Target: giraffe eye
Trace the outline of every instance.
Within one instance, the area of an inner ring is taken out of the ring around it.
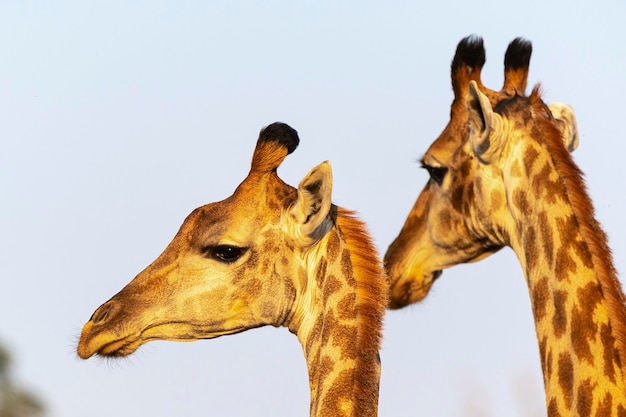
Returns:
[[[224,263],[232,263],[236,261],[246,252],[246,248],[243,248],[232,245],[217,245],[203,248],[203,253],[205,257],[211,258]]]
[[[434,167],[426,164],[422,162],[422,167],[427,170],[431,179],[438,184],[441,185],[446,174],[448,170],[448,168],[444,167]]]

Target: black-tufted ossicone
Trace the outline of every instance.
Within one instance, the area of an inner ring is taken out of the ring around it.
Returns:
[[[482,38],[475,35],[470,35],[470,36],[463,38],[458,44],[451,66],[451,71],[453,75],[462,68],[466,66],[476,70],[481,70],[486,61],[486,55]]]
[[[259,174],[274,172],[283,161],[287,155],[293,152],[297,147],[299,143],[299,139],[297,131],[285,123],[276,122],[267,126],[261,130],[252,159],[251,173],[261,173]]]
[[[285,123],[275,122],[262,129],[259,136],[258,143],[274,141],[279,143],[287,149],[288,154],[292,153],[297,147],[299,143],[299,139],[297,131]]]
[[[529,66],[532,53],[532,43],[529,41],[521,37],[516,37],[509,45],[506,51],[504,63],[505,68],[517,69],[530,67]]]

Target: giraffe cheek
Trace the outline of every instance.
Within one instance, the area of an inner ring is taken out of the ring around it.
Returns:
[[[234,320],[242,320],[248,322],[245,324],[253,326],[259,324],[271,323],[276,309],[274,303],[269,300],[262,300],[256,297],[252,298],[238,297],[233,300],[229,308],[230,313]]]
[[[229,317],[224,321],[224,326],[228,328],[239,328],[243,327],[247,328],[256,325],[258,320],[254,317],[254,312],[249,303],[248,300],[242,297],[239,297],[225,303],[223,312],[217,311],[213,312],[214,317],[215,316]]]
[[[235,314],[241,313],[244,309],[247,309],[248,303],[242,298],[238,298],[236,299],[235,299],[233,304],[231,308],[231,311]]]
[[[271,324],[277,322],[278,310],[275,302],[271,301],[265,301],[260,304],[259,309],[258,315],[261,322]]]

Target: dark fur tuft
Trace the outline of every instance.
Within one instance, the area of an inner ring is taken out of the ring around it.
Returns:
[[[456,52],[451,65],[451,71],[453,75],[463,66],[468,66],[474,69],[481,69],[486,61],[486,55],[482,38],[475,35],[471,35],[462,39],[457,46]]]
[[[259,136],[258,142],[269,142],[273,141],[277,142],[286,148],[288,154],[292,153],[297,147],[299,143],[299,139],[297,131],[285,123],[275,122],[262,129]]]
[[[506,51],[504,63],[505,71],[509,68],[512,69],[528,68],[532,52],[532,44],[529,40],[519,37],[511,41]]]

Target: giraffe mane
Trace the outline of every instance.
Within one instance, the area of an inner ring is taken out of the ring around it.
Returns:
[[[595,217],[595,211],[584,180],[584,174],[574,162],[570,152],[566,148],[561,138],[561,134],[554,124],[549,110],[541,98],[540,86],[536,86],[530,97],[530,101],[534,114],[538,116],[540,127],[544,137],[546,145],[566,190],[569,201],[579,225],[581,233],[591,252],[594,269],[600,284],[602,295],[609,313],[609,318],[622,374],[626,376],[626,309],[625,298],[618,280],[606,234]]]
[[[339,208],[336,223],[338,228],[350,250],[354,276],[357,283],[356,311],[357,315],[357,333],[356,348],[359,353],[356,360],[355,389],[356,409],[354,415],[367,415],[365,410],[372,402],[372,394],[378,391],[376,368],[368,365],[364,358],[373,358],[377,360],[382,338],[382,323],[387,303],[388,289],[380,258],[364,223],[356,218],[355,212]]]

